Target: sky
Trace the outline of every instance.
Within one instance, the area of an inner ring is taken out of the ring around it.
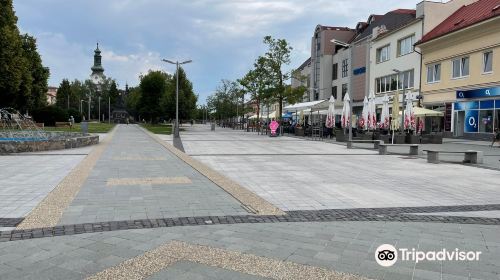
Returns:
[[[127,82],[131,86],[139,85],[139,75],[150,70],[161,70],[171,73],[175,72],[175,65],[165,64],[161,59],[177,60],[181,61],[191,59],[193,63],[185,65],[184,69],[192,82],[195,93],[199,95],[199,104],[204,104],[207,96],[214,92],[221,79],[237,80],[251,69],[256,58],[267,50],[262,42],[265,35],[286,39],[293,48],[290,69],[300,66],[310,55],[310,40],[317,24],[355,28],[357,22],[366,20],[370,14],[382,14],[398,8],[414,8],[420,0],[236,0],[104,0],[13,0],[20,31],[36,37],[44,66],[49,66],[51,73],[49,85],[57,87],[64,78],[84,80],[90,76],[94,51],[97,41],[102,52],[102,62],[106,76],[115,79],[122,89]]]

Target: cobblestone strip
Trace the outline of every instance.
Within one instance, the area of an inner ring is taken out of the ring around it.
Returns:
[[[215,171],[204,164],[198,161],[164,141],[152,133],[142,128],[139,128],[150,136],[156,141],[183,161],[199,172],[228,193],[241,203],[245,207],[260,215],[284,215],[284,212],[259,196],[230,179]]]
[[[172,241],[137,257],[130,259],[87,278],[87,280],[112,279],[145,279],[179,261],[186,261],[193,262],[251,275],[259,276],[264,278],[289,280],[298,279],[322,279],[343,280],[368,279],[363,277],[350,274],[333,271],[318,267],[273,259],[249,254],[238,252],[207,246],[190,244],[185,242],[176,241]]]
[[[222,224],[261,223],[298,222],[320,222],[343,221],[375,221],[398,222],[422,222],[445,223],[467,224],[500,225],[500,218],[465,217],[461,216],[415,215],[400,213],[369,213],[361,211],[337,211],[331,210],[330,212],[324,211],[312,211],[292,212],[288,215],[246,215],[224,216],[208,216],[186,217],[154,219],[115,221],[91,223],[67,225],[32,229],[5,231],[0,232],[0,242],[68,235],[121,230],[149,228],[184,226],[217,225]]]
[[[116,126],[109,133],[105,139],[92,150],[49,194],[26,217],[17,227],[17,229],[27,229],[34,228],[51,227],[56,225],[62,216],[63,212],[73,200],[98,160],[110,142],[116,130]]]

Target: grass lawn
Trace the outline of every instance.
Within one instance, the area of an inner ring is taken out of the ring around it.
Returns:
[[[88,133],[106,133],[110,131],[115,125],[116,124],[100,123],[89,123]],[[44,127],[44,130],[49,131],[60,131],[77,132],[81,132],[81,128],[80,123],[76,123],[71,129],[68,127]]]
[[[169,123],[169,125],[155,124],[141,124],[141,126],[145,128],[151,132],[157,134],[166,134],[168,135],[172,133],[172,127]]]

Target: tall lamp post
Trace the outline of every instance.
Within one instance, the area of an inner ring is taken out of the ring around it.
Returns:
[[[178,106],[179,80],[179,65],[187,64],[192,62],[192,60],[183,61],[183,62],[167,60],[168,59],[162,59],[162,61],[172,64],[176,65],[176,119],[174,129],[174,137],[178,138],[179,136],[179,111]]]
[[[352,78],[353,73],[354,72],[349,69],[352,69],[353,63],[353,49],[352,44],[347,43],[334,39],[331,42],[349,49],[350,51],[350,56],[349,60],[350,67],[348,66],[349,73],[348,78],[349,76],[349,80],[348,93],[350,94],[350,98],[349,103],[351,117],[350,115],[349,119],[349,141],[352,141],[352,121],[353,109],[352,111],[353,105],[353,97],[352,84],[353,76]]]

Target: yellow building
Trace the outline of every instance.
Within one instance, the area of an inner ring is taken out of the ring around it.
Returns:
[[[500,127],[500,0],[480,0],[469,5],[462,7],[424,36],[421,41],[416,44],[422,54],[421,92],[423,97],[423,104],[427,108],[445,111],[445,116],[438,122],[433,122],[431,126],[433,131],[443,131],[449,135],[474,139],[490,139],[494,129]]]

